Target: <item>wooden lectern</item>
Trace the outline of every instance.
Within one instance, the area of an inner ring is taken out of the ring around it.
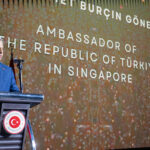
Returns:
[[[23,150],[26,132],[29,114],[29,109],[39,104],[43,101],[44,97],[43,95],[37,94],[31,94],[13,93],[0,93],[0,150]]]

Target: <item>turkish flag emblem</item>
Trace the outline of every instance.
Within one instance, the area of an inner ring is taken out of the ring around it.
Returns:
[[[19,117],[15,116],[14,116],[10,119],[9,123],[12,128],[18,128],[20,126],[20,122],[21,122]]]
[[[4,128],[6,131],[7,132],[10,134],[18,134],[23,131],[24,127],[25,127],[25,123],[26,123],[24,115],[23,116],[22,112],[18,111],[11,111],[7,113],[3,121],[3,124]]]

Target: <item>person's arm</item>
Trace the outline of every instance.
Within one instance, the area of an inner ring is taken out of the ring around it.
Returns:
[[[16,82],[13,71],[12,70],[11,68],[11,81],[10,92],[19,92],[19,89],[16,83]]]

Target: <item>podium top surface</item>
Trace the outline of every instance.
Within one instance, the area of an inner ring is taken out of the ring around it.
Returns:
[[[41,103],[43,101],[44,97],[44,95],[40,94],[30,94],[22,93],[16,92],[18,93],[10,92],[0,92],[0,103],[15,103],[26,104],[30,104],[31,106],[32,107],[36,105]]]

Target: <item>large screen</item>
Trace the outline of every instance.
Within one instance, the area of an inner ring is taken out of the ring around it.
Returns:
[[[3,63],[8,65],[10,60],[10,52],[13,47],[14,57],[24,59],[23,68],[23,85],[24,93],[29,93],[44,94],[45,98],[41,105],[33,108],[30,112],[30,119],[34,132],[36,141],[37,149],[42,150],[88,150],[111,149],[125,148],[146,147],[150,147],[150,12],[150,0],[145,0],[74,0],[4,0],[0,2],[0,37],[4,39],[5,46]],[[19,86],[18,75],[18,68],[15,66],[18,87]],[[28,138],[26,138],[26,143],[29,143]],[[26,150],[30,148],[27,145]]]

